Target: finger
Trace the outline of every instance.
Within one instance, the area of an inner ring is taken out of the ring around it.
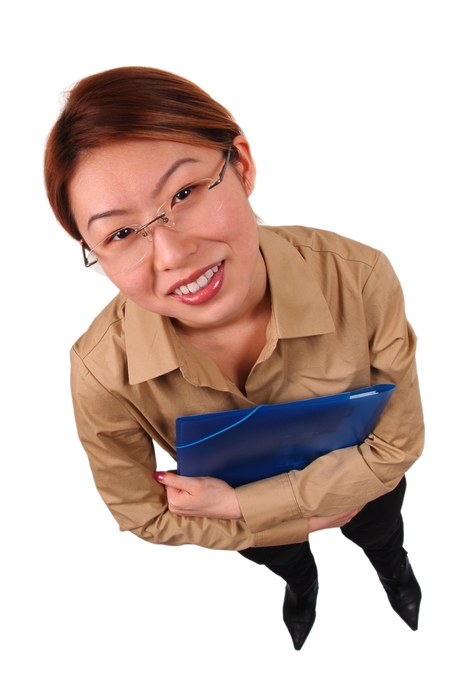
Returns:
[[[155,471],[153,474],[154,479],[160,483],[164,484],[165,486],[185,491],[189,491],[192,480],[190,477],[183,477],[169,471],[165,472],[159,472]]]
[[[349,523],[352,518],[348,516],[349,517],[344,517],[339,521],[338,526],[341,527]]]
[[[354,515],[356,515],[359,510],[358,508],[353,508],[338,514],[338,517],[354,517]]]
[[[339,526],[341,527],[346,524],[347,524],[354,518],[358,511],[358,509],[354,509],[350,511],[349,511],[344,514],[343,513],[340,517],[340,524]]]
[[[349,522],[358,512],[358,510],[359,509],[355,508],[336,515],[335,517],[337,522]]]
[[[354,518],[358,513],[359,512],[359,508],[355,508],[348,511],[347,511],[345,515],[346,519],[346,522],[348,522]]]

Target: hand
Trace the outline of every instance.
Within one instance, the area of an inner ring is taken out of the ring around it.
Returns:
[[[154,478],[166,488],[168,506],[171,513],[181,516],[203,517],[225,519],[242,519],[242,513],[239,506],[235,490],[222,480],[209,477],[183,477],[171,472],[154,472]]]
[[[359,512],[360,508],[355,508],[333,516],[313,516],[308,518],[308,532],[310,533],[325,529],[338,527],[342,527],[348,523]]]

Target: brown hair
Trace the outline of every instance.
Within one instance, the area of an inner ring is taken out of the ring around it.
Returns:
[[[229,112],[200,88],[186,79],[161,70],[141,67],[121,67],[87,77],[76,84],[68,95],[66,104],[48,138],[45,154],[45,180],[48,199],[56,217],[65,230],[78,240],[82,239],[75,222],[69,205],[68,186],[83,153],[108,143],[133,138],[147,138],[173,141],[225,150],[230,147],[234,138],[242,132]],[[236,150],[232,148],[231,161],[235,163],[237,159]]]

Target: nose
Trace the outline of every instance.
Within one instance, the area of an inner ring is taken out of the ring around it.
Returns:
[[[185,235],[170,228],[161,225],[157,225],[152,228],[151,234],[152,242],[153,266],[156,271],[160,272],[179,269],[186,266],[187,261],[197,250],[197,241],[189,235]]]

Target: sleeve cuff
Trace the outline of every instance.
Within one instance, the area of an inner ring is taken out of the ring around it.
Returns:
[[[243,516],[249,530],[253,533],[258,533],[273,528],[284,521],[295,521],[303,518],[287,473],[279,476],[245,485],[237,488],[236,493]]]
[[[263,531],[258,533],[254,536],[255,540],[254,547],[259,547],[281,545],[300,543],[308,540],[308,534],[307,519],[302,518],[295,520],[290,520],[269,530]]]

